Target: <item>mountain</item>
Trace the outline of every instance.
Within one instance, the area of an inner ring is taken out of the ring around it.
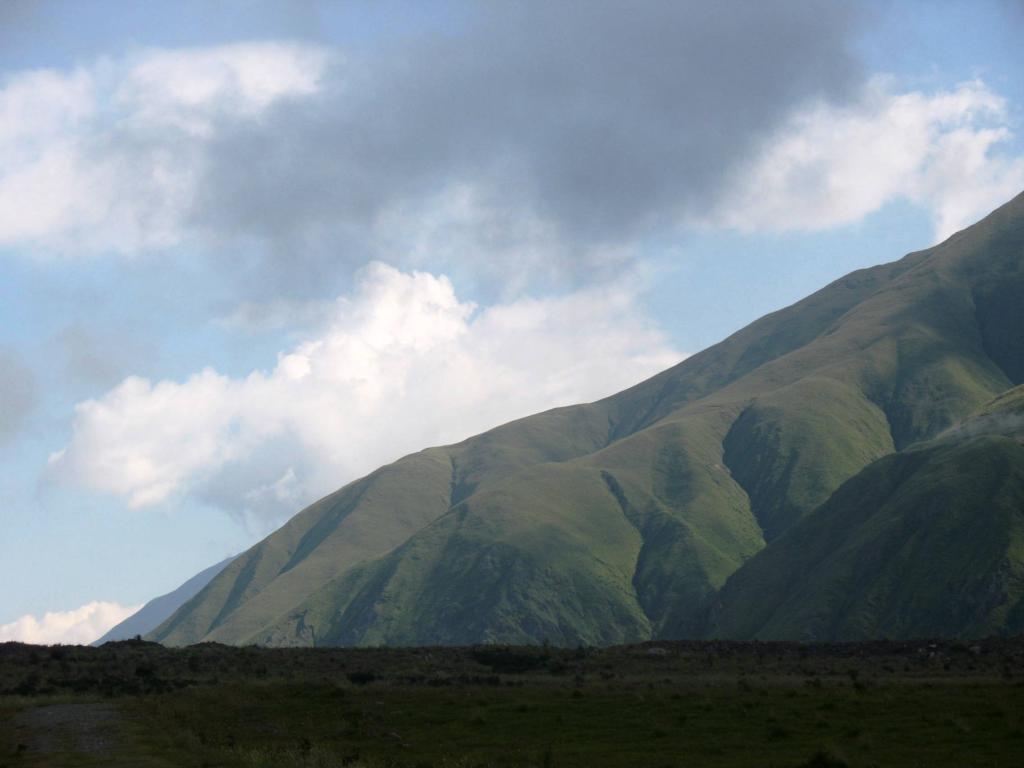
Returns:
[[[427,449],[388,465],[310,506],[240,557],[151,634],[173,646],[205,640],[276,645],[508,643],[602,644],[711,634],[803,636],[805,625],[768,615],[769,605],[756,606],[764,624],[745,621],[741,585],[757,585],[756,569],[766,568],[779,585],[795,590],[803,570],[788,571],[804,540],[824,548],[820,520],[870,512],[855,495],[872,489],[871,476],[892,462],[920,461],[928,441],[964,442],[948,431],[1024,380],[1024,194],[937,247],[846,276],[792,306],[764,317],[734,335],[631,389],[595,403],[561,408],[510,423],[455,445]],[[911,554],[933,590],[954,601],[965,595],[937,582],[945,561],[929,560],[945,540],[927,536]],[[994,579],[1001,562],[997,556],[977,560],[972,579]],[[965,620],[947,632],[973,631],[982,625]],[[970,499],[977,478],[965,476],[962,491]],[[911,632],[924,625],[908,620],[892,631]],[[852,630],[840,621],[831,635],[841,636]],[[1014,535],[1010,522],[992,538]],[[890,579],[898,579],[900,564],[889,564]],[[991,632],[1007,628],[992,614]]]
[[[181,606],[197,594],[235,558],[227,558],[195,575],[171,592],[153,599],[146,603],[143,607],[110,630],[91,645],[98,646],[110,641],[124,640],[148,634],[166,620]]]
[[[818,511],[792,528],[729,578],[715,607],[709,634],[737,638],[825,640],[889,637],[974,636],[1024,632],[1024,387],[1016,387],[958,426],[931,440],[878,460],[843,485]]]

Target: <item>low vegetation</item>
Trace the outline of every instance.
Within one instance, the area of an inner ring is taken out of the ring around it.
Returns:
[[[992,639],[970,644],[938,641],[829,644],[710,642],[653,643],[605,648],[499,647],[388,649],[307,649],[237,648],[209,643],[175,650],[139,641],[110,643],[100,648],[0,645],[0,766],[101,765],[150,766],[382,767],[559,766],[757,766],[802,767],[1018,765],[1024,752],[1024,639]]]

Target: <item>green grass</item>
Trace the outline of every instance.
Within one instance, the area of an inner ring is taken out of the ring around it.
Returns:
[[[90,765],[303,768],[469,768],[473,766],[595,768],[635,766],[806,767],[1017,765],[1024,748],[1024,647],[1021,640],[988,640],[972,646],[935,642],[818,646],[792,644],[696,643],[625,646],[597,650],[520,647],[385,649],[235,649],[213,645],[177,650],[128,643],[97,649],[63,649],[55,659],[44,652],[35,665],[24,663],[31,649],[7,646],[0,658],[0,680],[6,690],[20,684],[32,666],[40,686],[56,688],[56,693],[0,696],[0,766]],[[51,737],[49,751],[18,750],[18,743],[39,744],[24,728],[25,713],[55,703],[116,708],[116,747],[102,754],[76,754],[66,741]],[[68,693],[85,682],[97,689]]]
[[[998,684],[886,685],[859,692],[849,684],[830,684],[819,688],[732,679],[706,687],[685,682],[631,690],[588,686],[573,689],[513,688],[404,689],[381,687],[355,690],[330,686],[243,685],[195,691],[125,704],[142,721],[154,751],[184,765],[212,761],[226,765],[339,765],[345,760],[368,765],[442,766],[447,765],[529,766],[798,766],[821,751],[851,765],[1006,765],[1024,749],[1024,689]]]

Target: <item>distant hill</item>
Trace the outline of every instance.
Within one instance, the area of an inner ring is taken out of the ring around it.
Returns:
[[[1018,394],[997,400],[1024,379],[1024,194],[937,247],[846,276],[792,306],[764,317],[719,344],[628,390],[595,403],[558,409],[510,423],[453,446],[428,449],[388,465],[310,506],[232,563],[150,635],[172,646],[206,640],[274,645],[523,643],[604,644],[700,636],[823,638],[1009,632],[1018,627],[1021,446],[1017,435],[988,428]]]
[[[138,611],[111,629],[91,645],[98,646],[110,641],[126,640],[139,636],[147,635],[173,614],[180,606],[193,597],[227,566],[234,558],[227,558],[195,575],[171,592],[153,599],[148,602]]]

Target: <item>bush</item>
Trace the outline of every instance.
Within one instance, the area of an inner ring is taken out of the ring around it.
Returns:
[[[346,674],[349,681],[356,685],[366,685],[376,680],[377,678],[375,674],[371,672],[356,671]]]
[[[797,768],[849,768],[848,764],[844,761],[833,756],[823,751],[819,751],[807,761],[798,765]]]

